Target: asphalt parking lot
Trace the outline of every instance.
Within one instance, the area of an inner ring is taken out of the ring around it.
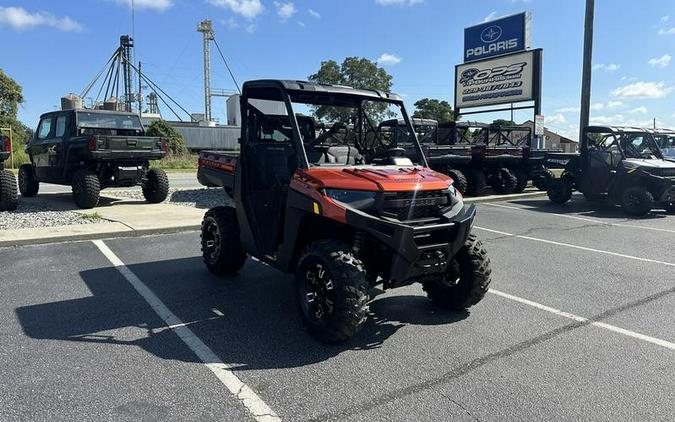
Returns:
[[[628,220],[621,211],[607,207],[594,209],[577,197],[566,206],[552,206],[544,198],[480,204],[475,230],[484,241],[493,263],[493,287],[485,299],[467,313],[448,313],[434,307],[418,285],[374,294],[369,322],[357,338],[336,347],[319,344],[304,331],[295,307],[291,277],[250,259],[238,276],[218,279],[207,272],[199,255],[198,232],[0,249],[0,420],[288,420],[402,421],[605,420],[675,420],[675,217],[656,212],[646,219]]]

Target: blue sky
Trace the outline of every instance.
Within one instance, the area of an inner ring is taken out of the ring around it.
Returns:
[[[194,30],[201,19],[212,18],[217,39],[239,81],[260,78],[303,79],[318,69],[321,60],[360,56],[380,61],[394,77],[394,91],[404,96],[409,110],[417,99],[428,97],[445,99],[452,103],[454,66],[462,61],[463,28],[490,18],[526,11],[532,12],[532,47],[544,48],[543,111],[549,128],[577,138],[584,0],[277,0],[136,0],[136,60],[141,60],[148,75],[190,111],[203,111],[201,35]],[[80,92],[116,48],[120,34],[132,32],[129,0],[0,0],[0,37],[2,44],[0,66],[24,87],[25,102],[19,118],[33,127],[40,113],[53,109],[67,92]],[[655,116],[659,125],[675,127],[675,42],[675,1],[651,0],[596,0],[596,14],[591,121],[597,123],[648,125]],[[214,50],[212,88],[235,88]],[[214,117],[225,120],[225,104],[222,98],[214,98]],[[516,121],[532,117],[530,112],[517,112]],[[509,118],[508,114],[483,118]]]

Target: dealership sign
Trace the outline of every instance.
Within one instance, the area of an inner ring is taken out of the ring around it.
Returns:
[[[455,73],[455,109],[493,105],[535,100],[539,94],[541,78],[541,50],[537,49],[481,61],[461,64],[456,66]]]
[[[525,50],[530,48],[530,24],[531,16],[529,12],[525,12],[518,14],[487,22],[464,29],[464,62],[468,62]]]

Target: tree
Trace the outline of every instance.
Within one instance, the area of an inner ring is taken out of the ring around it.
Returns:
[[[359,89],[376,89],[385,92],[391,91],[393,77],[383,68],[367,58],[348,57],[340,64],[333,60],[323,61],[318,71],[308,77],[309,80],[321,83],[343,85]],[[345,112],[330,106],[317,106],[313,110],[316,117],[320,119],[339,120],[345,118]],[[387,104],[378,104],[371,107],[365,107],[367,113],[372,117],[381,121],[385,116],[389,116]]]
[[[511,121],[512,120],[500,119],[494,119],[492,123],[493,125],[504,126],[515,126],[515,122]]]
[[[13,79],[0,68],[0,128],[12,128],[12,143],[14,166],[28,162],[28,158],[24,150],[23,145],[32,135],[32,130],[18,120],[17,115],[19,105],[23,103],[22,87]],[[9,135],[3,131],[2,134]]]
[[[451,106],[447,101],[435,99],[425,98],[413,103],[416,109],[413,114],[413,118],[433,119],[441,123],[451,122],[455,120],[453,110]]]
[[[160,119],[149,125],[146,130],[146,135],[164,138],[168,141],[168,147],[170,152],[175,155],[183,155],[188,151],[184,140],[181,134],[168,124],[166,120]]]

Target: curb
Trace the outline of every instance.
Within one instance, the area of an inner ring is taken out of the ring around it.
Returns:
[[[537,191],[535,192],[527,192],[515,194],[501,195],[494,195],[479,197],[474,197],[464,198],[464,202],[473,204],[491,202],[500,202],[518,199],[530,198],[547,197],[547,191]]]
[[[187,225],[185,226],[180,226],[151,229],[142,229],[134,230],[125,226],[121,229],[105,231],[92,230],[91,232],[87,233],[66,234],[60,235],[18,239],[12,240],[0,240],[0,248],[7,248],[32,245],[39,245],[52,243],[71,242],[128,237],[139,237],[151,235],[169,234],[200,230],[201,225]],[[100,223],[104,225],[110,225],[115,223]],[[58,226],[61,227],[71,227],[69,226]]]

